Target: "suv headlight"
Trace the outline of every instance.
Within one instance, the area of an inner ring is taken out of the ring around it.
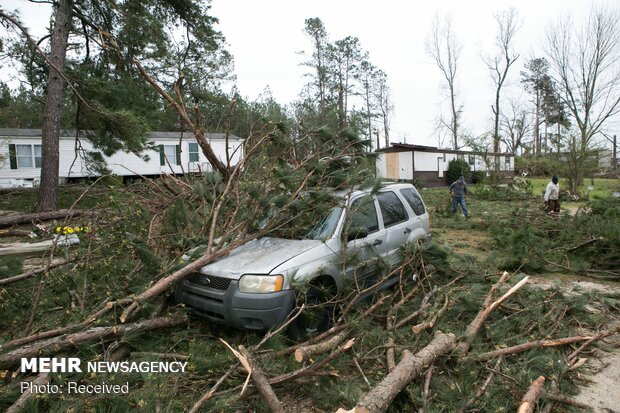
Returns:
[[[268,293],[280,291],[282,290],[284,278],[283,275],[267,275],[245,274],[239,279],[239,288],[241,292],[248,293]]]

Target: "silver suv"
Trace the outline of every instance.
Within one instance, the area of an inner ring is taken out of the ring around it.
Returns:
[[[295,306],[298,293],[305,287],[305,292],[315,300],[319,294],[319,287],[329,289],[334,293],[342,290],[348,282],[365,278],[377,271],[376,260],[395,265],[400,261],[399,247],[408,242],[417,240],[430,241],[430,217],[418,192],[412,184],[392,184],[382,188],[373,195],[369,190],[337,194],[342,200],[340,206],[334,207],[327,216],[312,229],[305,239],[297,240],[268,237],[253,240],[234,250],[225,257],[205,266],[178,284],[175,295],[177,302],[184,303],[196,314],[218,323],[249,330],[265,330],[284,322]],[[316,329],[325,328],[317,324]]]

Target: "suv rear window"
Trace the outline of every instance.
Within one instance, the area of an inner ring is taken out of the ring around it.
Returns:
[[[414,190],[409,188],[399,190],[404,197],[416,215],[420,216],[425,213],[425,208],[423,203],[419,195]]]
[[[381,212],[383,219],[384,225],[386,228],[407,220],[408,217],[404,206],[396,194],[390,191],[381,192],[376,195],[379,202]]]

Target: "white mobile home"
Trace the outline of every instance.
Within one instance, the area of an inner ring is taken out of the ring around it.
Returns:
[[[463,159],[469,163],[471,171],[481,171],[486,172],[491,169],[499,171],[507,179],[512,179],[514,175],[514,153],[487,153],[486,156],[470,151],[442,149],[428,146],[404,144],[398,143],[387,148],[379,149],[376,164],[376,173],[378,178],[397,180],[412,180],[419,177],[428,187],[447,185],[445,174],[448,169],[449,162],[454,159]]]
[[[104,157],[107,167],[113,174],[124,177],[135,176],[153,177],[163,174],[179,174],[193,172],[209,171],[211,167],[192,134],[176,132],[152,132],[150,136],[150,141],[155,149],[147,150],[142,154],[149,156],[147,161],[134,154],[120,151],[109,157]],[[37,185],[40,178],[41,156],[41,130],[33,129],[0,129],[0,188],[15,187],[31,187]],[[85,161],[85,154],[95,150],[91,142],[83,136],[76,140],[75,132],[62,131],[60,139],[59,181],[63,183],[73,179],[98,176]],[[206,135],[216,155],[226,164],[235,165],[243,155],[243,140],[237,136],[214,133]]]

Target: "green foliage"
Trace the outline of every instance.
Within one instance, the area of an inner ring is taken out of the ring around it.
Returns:
[[[519,156],[515,157],[515,174],[518,175],[525,173],[534,176],[547,176],[551,179],[551,176],[559,174],[560,167],[560,163],[556,155],[548,155],[543,157],[529,156]]]
[[[23,258],[19,256],[7,256],[2,258],[2,262],[0,262],[0,278],[7,278],[21,273],[23,269]]]
[[[484,182],[486,177],[486,176],[485,172],[481,171],[471,171],[470,174],[470,178],[469,180],[474,184],[479,184]]]
[[[460,176],[469,177],[470,167],[468,162],[463,159],[452,159],[448,164],[448,169],[446,173],[446,178],[448,185],[456,181]]]

